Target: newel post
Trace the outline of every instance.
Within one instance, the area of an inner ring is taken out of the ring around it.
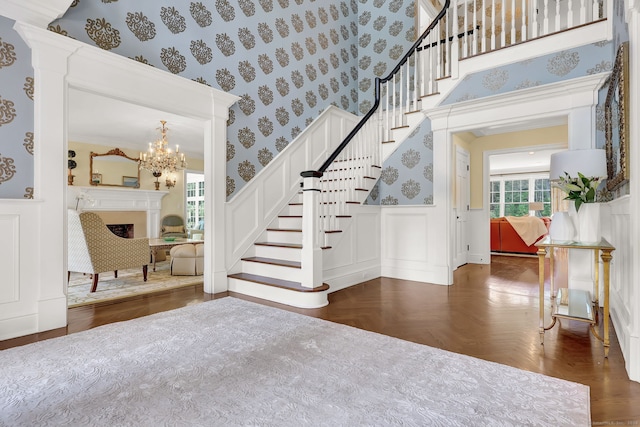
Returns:
[[[322,250],[318,242],[319,226],[319,219],[320,179],[323,175],[323,172],[313,171],[306,171],[301,173],[303,180],[303,202],[302,225],[302,242],[301,265],[302,275],[301,284],[303,287],[314,288],[322,285],[322,274],[323,270],[322,261]]]

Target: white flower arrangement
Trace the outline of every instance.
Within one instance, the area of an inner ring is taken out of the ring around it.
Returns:
[[[569,174],[565,172],[565,176],[561,177],[558,182],[552,182],[552,186],[559,188],[567,193],[565,200],[574,200],[576,210],[577,212],[583,203],[596,203],[596,191],[600,183],[601,179],[600,177],[586,177],[582,174],[578,172],[578,178],[571,178]]]

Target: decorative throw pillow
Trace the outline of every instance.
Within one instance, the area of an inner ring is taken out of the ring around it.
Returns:
[[[163,232],[168,233],[183,233],[184,231],[184,226],[180,225],[176,226],[170,226],[167,225],[163,226]]]

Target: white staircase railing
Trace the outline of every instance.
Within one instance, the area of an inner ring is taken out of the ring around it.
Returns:
[[[407,126],[407,114],[421,110],[420,99],[438,93],[438,80],[455,75],[459,60],[522,43],[526,41],[606,19],[606,5],[603,0],[536,0],[529,2],[522,0],[446,0],[441,11],[387,77],[375,79],[375,103],[336,150],[317,171],[303,171],[303,248],[301,257],[303,275],[302,286],[312,288],[322,286],[322,248],[327,246],[327,236],[338,229],[339,218],[348,215],[348,204],[362,202],[374,183],[368,185],[367,180],[377,177],[374,169],[382,166],[382,142],[393,142],[394,131]]]

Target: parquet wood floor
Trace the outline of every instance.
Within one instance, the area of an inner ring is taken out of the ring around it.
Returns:
[[[493,256],[491,265],[465,265],[454,272],[454,286],[443,286],[386,278],[378,278],[329,295],[330,304],[325,308],[311,310],[297,309],[233,293],[211,295],[202,293],[202,285],[129,299],[121,302],[69,309],[69,327],[0,342],[1,349],[88,329],[108,323],[121,321],[230,295],[383,334],[547,375],[585,384],[591,387],[591,409],[593,425],[640,426],[640,383],[629,381],[615,331],[611,335],[611,351],[608,359],[603,358],[603,345],[591,335],[586,324],[572,321],[564,321],[545,334],[545,345],[540,345],[538,331],[538,262],[536,258]],[[561,267],[557,276],[558,283],[563,281]]]

